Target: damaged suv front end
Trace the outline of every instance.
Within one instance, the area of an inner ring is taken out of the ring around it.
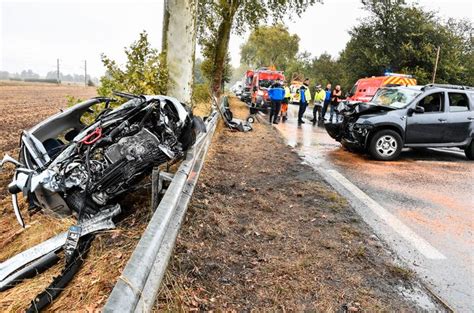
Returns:
[[[359,102],[341,102],[336,109],[342,117],[342,121],[337,123],[326,122],[325,127],[329,135],[344,146],[350,150],[367,151],[372,134],[381,128],[388,128],[403,133],[406,125],[406,107],[422,92],[414,88],[397,87],[393,88],[380,88],[369,103]]]

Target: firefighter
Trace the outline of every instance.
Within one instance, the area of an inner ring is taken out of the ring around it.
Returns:
[[[312,121],[315,125],[318,120],[322,122],[322,114],[321,114],[323,103],[325,101],[326,95],[326,91],[321,88],[321,84],[316,86],[316,91],[314,97],[313,120],[312,118],[311,123]]]
[[[299,89],[299,93],[300,99],[299,103],[298,120],[298,125],[304,124],[303,117],[306,109],[308,105],[309,101],[311,101],[311,94],[309,88],[309,78],[306,78],[303,83],[303,84]]]
[[[284,100],[282,101],[281,112],[282,121],[285,122],[287,119],[288,104],[289,104],[291,97],[291,92],[287,82],[284,82],[284,89],[285,91]]]
[[[284,99],[285,91],[279,80],[277,80],[270,88],[268,92],[269,97],[271,101],[271,107],[269,119],[269,122],[274,124],[278,124],[278,117],[281,107],[282,100]]]

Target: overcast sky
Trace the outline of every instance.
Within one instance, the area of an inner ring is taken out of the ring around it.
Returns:
[[[58,1],[38,0],[34,1],[14,0],[0,0],[0,70],[6,70],[10,72],[19,72],[24,69],[31,69],[42,75],[56,70],[56,59],[60,59],[61,73],[83,73],[84,60],[87,60],[88,73],[94,76],[101,76],[104,71],[100,61],[100,54],[103,53],[120,62],[124,62],[123,48],[137,39],[140,32],[146,30],[153,46],[161,48],[161,29],[163,14],[163,0],[114,1],[110,0],[66,0]],[[299,18],[295,16],[292,22],[286,21],[291,33],[297,33],[300,37],[300,51],[307,51],[314,55],[319,55],[326,51],[335,56],[342,50],[349,39],[347,31],[368,14],[361,9],[360,0],[325,0],[323,4],[318,4],[310,8]],[[441,17],[467,18],[473,20],[474,0],[419,0],[419,4],[426,8],[439,11]],[[233,65],[238,66],[240,60],[239,47],[246,40],[232,35],[230,49]]]

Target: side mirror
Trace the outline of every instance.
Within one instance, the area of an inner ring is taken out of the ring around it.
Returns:
[[[424,107],[418,106],[414,107],[416,108],[410,108],[408,111],[408,115],[410,115],[410,116],[414,113],[421,114],[425,112],[425,111]]]
[[[253,89],[254,93],[255,92],[258,90],[257,86],[254,86]]]
[[[425,111],[424,107],[420,106],[416,106],[414,110],[414,113],[421,114],[425,112]]]

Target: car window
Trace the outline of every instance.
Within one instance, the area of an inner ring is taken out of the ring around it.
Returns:
[[[462,93],[456,93],[450,92],[449,94],[448,92],[449,98],[449,111],[452,112],[457,112],[468,111],[469,109],[468,105],[469,101],[466,94]]]
[[[444,94],[445,93],[442,92],[438,93],[434,93],[427,96],[422,99],[418,104],[418,106],[420,106],[424,108],[425,112],[443,112],[444,110]]]

